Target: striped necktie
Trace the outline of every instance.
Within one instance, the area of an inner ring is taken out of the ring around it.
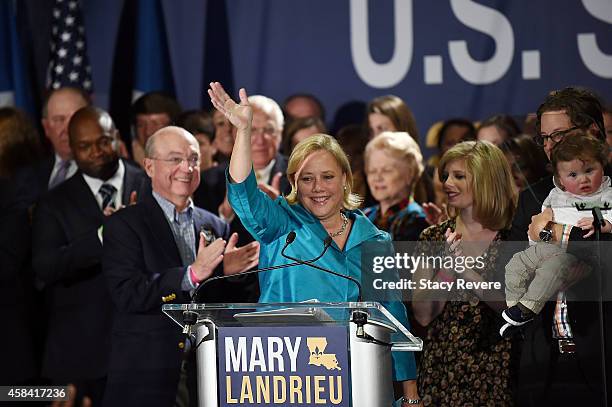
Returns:
[[[49,190],[52,189],[64,181],[66,178],[67,173],[71,163],[69,159],[65,161],[60,161],[58,165],[58,170],[49,185]]]
[[[99,188],[99,193],[102,198],[102,208],[103,210],[109,206],[115,209],[114,198],[116,191],[115,187],[109,184],[104,184]]]

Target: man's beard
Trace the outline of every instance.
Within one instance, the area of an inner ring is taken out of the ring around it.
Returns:
[[[116,155],[114,158],[105,163],[101,167],[94,169],[90,169],[86,171],[83,171],[86,175],[106,181],[113,176],[116,172],[118,168],[119,163],[119,159]]]

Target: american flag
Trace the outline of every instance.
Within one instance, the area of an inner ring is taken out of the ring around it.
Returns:
[[[51,54],[47,74],[47,88],[57,89],[61,87],[79,87],[89,92],[93,90],[90,65],[86,50],[86,42],[80,0],[55,0],[52,12],[52,32],[50,44]]]

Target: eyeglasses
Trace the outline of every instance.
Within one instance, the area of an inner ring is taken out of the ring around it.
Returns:
[[[564,130],[556,131],[548,135],[542,134],[538,134],[534,137],[534,141],[540,146],[543,146],[546,140],[550,139],[553,143],[557,143],[561,141],[564,136],[569,132],[579,128],[575,126]]]
[[[169,164],[174,167],[178,167],[185,161],[191,168],[200,166],[201,161],[198,156],[193,156],[188,158],[176,157],[166,158],[168,159],[154,157],[150,157],[150,159],[165,162]]]
[[[267,126],[262,128],[252,127],[251,132],[252,135],[256,135],[260,134],[266,136],[272,136],[276,135],[276,129],[271,126]]]

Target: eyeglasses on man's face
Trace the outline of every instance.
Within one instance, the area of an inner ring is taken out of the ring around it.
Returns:
[[[177,156],[168,158],[150,157],[153,160],[161,161],[166,163],[174,167],[180,166],[185,161],[191,168],[199,166],[201,162],[200,157],[196,155],[190,157],[186,158]]]
[[[543,146],[547,140],[551,140],[555,144],[561,141],[564,136],[569,132],[579,128],[576,126],[563,130],[555,131],[548,135],[542,133],[538,134],[534,137],[534,140],[538,145]]]

